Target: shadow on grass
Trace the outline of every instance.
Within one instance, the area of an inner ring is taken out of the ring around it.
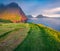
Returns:
[[[53,51],[59,51],[60,50],[58,46],[57,48],[57,44],[59,44],[60,46],[59,42],[56,41],[55,37],[50,35],[51,34],[47,32],[44,28],[39,26],[40,25],[36,25],[40,28],[41,32],[41,35],[43,35],[39,37],[42,37],[43,44],[45,45],[45,50],[48,51],[46,50]]]
[[[7,35],[11,32],[13,31],[9,31],[7,32],[5,32],[2,36],[1,34],[0,38],[2,38]]]
[[[30,27],[30,31],[29,31],[27,36],[22,43],[17,46],[14,50],[15,51],[59,51],[58,47],[57,46],[57,45],[58,41],[57,43],[53,36],[48,35],[51,33],[47,33],[47,30],[46,32],[44,28],[37,25],[38,24],[33,24],[29,23],[32,25],[34,25],[34,27]],[[41,40],[43,45],[42,47],[41,45]],[[35,29],[34,30],[34,28],[35,28]],[[35,31],[37,32],[34,32]],[[37,35],[37,36],[36,37],[36,35]]]
[[[18,31],[19,29],[20,28],[15,28],[17,29],[11,30],[9,31],[4,33],[4,34],[0,36],[0,38],[2,38],[6,36],[10,33],[14,31]]]

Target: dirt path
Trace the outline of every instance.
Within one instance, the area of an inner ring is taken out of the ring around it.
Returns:
[[[11,32],[5,37],[5,39],[0,42],[0,50],[3,51],[13,51],[13,49],[17,47],[26,37],[27,35],[27,33],[29,30],[28,24],[26,28],[21,28]]]

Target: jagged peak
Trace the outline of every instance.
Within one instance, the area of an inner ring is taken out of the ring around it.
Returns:
[[[13,2],[9,4],[8,3],[7,7],[11,7],[14,8],[19,7],[17,3]]]
[[[0,4],[0,8],[2,7],[6,7],[5,6],[4,4]]]

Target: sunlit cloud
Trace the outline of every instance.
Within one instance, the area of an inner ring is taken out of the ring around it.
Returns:
[[[26,15],[31,15],[35,17],[38,15],[42,14],[42,15],[50,17],[60,17],[60,0],[1,0],[0,3],[1,4],[2,3],[6,5],[12,2],[16,2],[22,9]]]
[[[60,13],[59,15],[60,11],[60,7],[56,7],[58,8],[47,9],[49,10],[44,10],[43,13],[44,16],[53,17],[60,17]]]

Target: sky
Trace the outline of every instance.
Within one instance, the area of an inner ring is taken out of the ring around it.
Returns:
[[[31,15],[35,17],[38,15],[42,14],[43,16],[54,17],[60,17],[60,0],[0,0],[0,4],[2,4],[2,3],[6,5],[12,2],[16,2],[22,9],[26,15]]]

